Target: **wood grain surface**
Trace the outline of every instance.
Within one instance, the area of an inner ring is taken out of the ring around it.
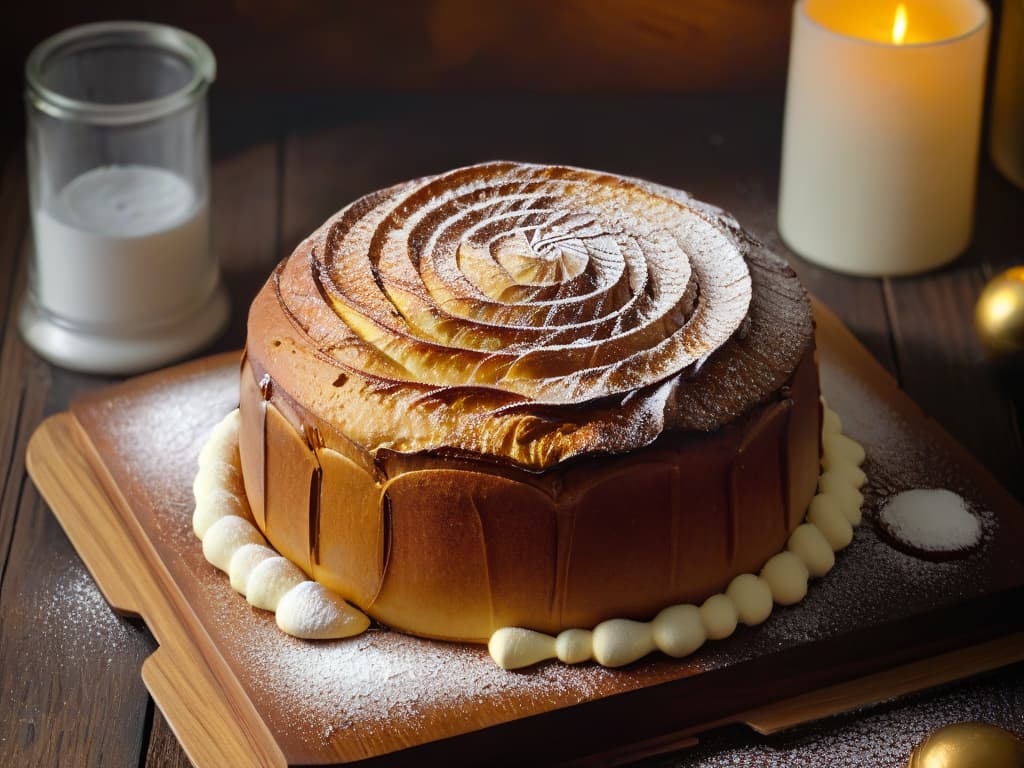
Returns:
[[[781,140],[781,97],[582,97],[461,100],[442,96],[373,97],[340,91],[328,96],[280,99],[217,98],[214,102],[214,242],[224,261],[234,305],[232,329],[215,347],[228,350],[242,344],[245,307],[272,264],[313,227],[355,195],[407,177],[471,161],[501,157],[568,162],[642,176],[681,187],[733,211],[742,223],[790,258],[807,285],[835,311],[919,404],[987,465],[1018,500],[1024,498],[1024,449],[1020,437],[1024,390],[1019,365],[995,365],[986,360],[968,322],[980,286],[992,274],[1024,260],[1018,244],[1024,193],[997,175],[983,153],[975,239],[965,256],[936,274],[893,280],[849,278],[822,271],[788,252],[774,229]],[[71,397],[110,382],[50,367],[25,348],[16,331],[16,303],[23,289],[28,242],[25,169],[20,145],[3,147],[0,187],[0,656],[0,765],[182,766],[187,760],[143,689],[138,669],[155,644],[147,630],[106,610],[66,538],[24,474],[24,451],[28,437],[46,415],[66,409]],[[931,712],[979,711],[1019,728],[1024,675],[1016,669],[927,699]],[[909,749],[928,706],[895,704],[888,719],[870,721]],[[737,754],[735,765],[758,765],[747,734],[713,743],[718,752],[668,758],[659,764],[711,764],[717,755]],[[851,731],[850,720],[797,738],[802,750],[810,748]]]

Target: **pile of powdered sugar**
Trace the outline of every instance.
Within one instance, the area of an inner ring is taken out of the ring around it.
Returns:
[[[949,553],[970,549],[979,542],[983,529],[978,518],[970,510],[962,497],[946,489],[914,489],[897,494],[889,499],[879,512],[879,521],[885,531],[900,543],[915,550],[931,553]]]

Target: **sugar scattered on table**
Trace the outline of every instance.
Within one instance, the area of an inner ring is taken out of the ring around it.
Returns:
[[[144,631],[139,627],[133,626],[115,614],[108,605],[91,577],[81,564],[69,559],[60,571],[57,581],[46,598],[48,602],[39,614],[38,631],[49,638],[57,663],[75,665],[82,659],[103,660],[110,666],[118,655],[128,653],[137,644],[141,647],[148,646]]]

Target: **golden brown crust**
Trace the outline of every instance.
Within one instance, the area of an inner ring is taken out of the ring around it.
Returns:
[[[418,452],[443,449],[498,458],[538,471],[585,453],[622,453],[652,443],[663,430],[713,430],[765,400],[784,383],[811,343],[810,304],[791,269],[740,231],[729,217],[676,191],[632,180],[577,169],[497,163],[455,171],[367,196],[332,217],[280,266],[250,319],[249,352],[268,364],[287,391],[301,391],[305,406],[370,451]],[[307,371],[334,367],[330,382],[311,387]]]

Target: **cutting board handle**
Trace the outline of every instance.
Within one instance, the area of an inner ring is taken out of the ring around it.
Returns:
[[[71,437],[68,421],[73,420],[69,414],[57,414],[44,421],[31,437],[26,452],[26,466],[51,509],[74,507],[76,514],[57,517],[61,525],[112,609],[119,614],[136,617],[142,616],[138,582],[129,576],[143,565],[130,556],[137,553],[123,528],[113,514],[115,503],[80,452],[69,448],[68,441]],[[51,461],[54,456],[60,456],[60,462]]]

